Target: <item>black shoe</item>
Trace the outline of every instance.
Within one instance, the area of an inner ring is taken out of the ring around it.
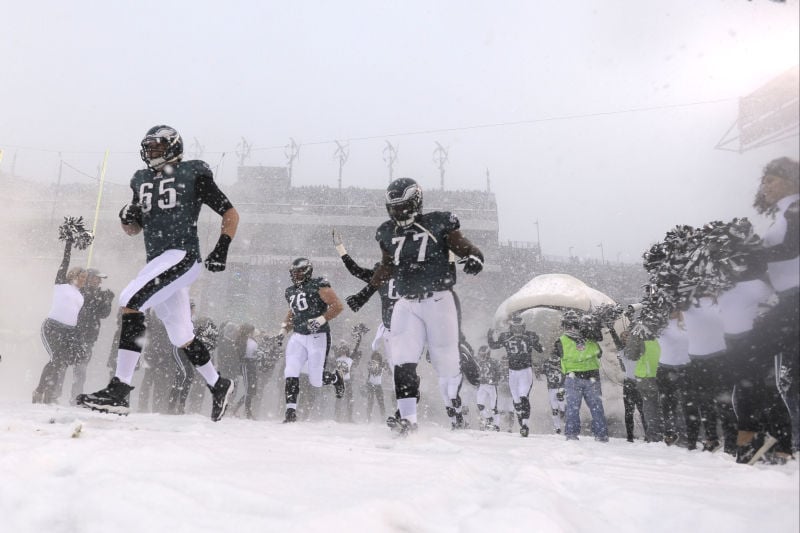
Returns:
[[[342,373],[338,370],[335,371],[336,380],[333,384],[335,389],[335,395],[337,399],[343,398],[345,390],[345,382]]]
[[[678,443],[679,440],[679,436],[671,435],[664,437],[664,441],[667,445],[668,446],[672,446]]]
[[[222,419],[234,390],[234,383],[229,379],[220,376],[213,387],[209,386],[209,388],[212,394],[212,406],[211,419],[216,422]]]
[[[720,449],[721,445],[720,441],[715,439],[711,439],[713,440],[708,440],[704,443],[703,447],[703,451],[707,451],[713,453]]]
[[[284,424],[289,423],[293,423],[297,421],[296,409],[292,408],[287,408],[285,413],[285,417],[283,421]]]
[[[529,433],[529,429],[527,425],[522,425],[520,428],[520,435],[523,437],[528,437]]]
[[[630,436],[628,437],[627,438],[627,442],[632,443],[634,442],[634,437]]]
[[[463,414],[457,413],[453,419],[451,425],[453,430],[466,429],[468,425],[464,419]]]
[[[129,399],[130,391],[135,388],[122,382],[117,377],[113,377],[107,387],[94,393],[88,394],[81,394],[76,397],[77,404],[93,410],[121,415],[126,415],[130,412],[129,405]]]
[[[391,429],[394,434],[398,437],[406,437],[411,433],[417,431],[418,427],[416,423],[411,423],[406,419],[402,418],[398,419],[389,418],[394,421],[393,425],[389,424],[389,419],[387,419],[387,424]]]
[[[744,464],[753,465],[762,460],[765,456],[778,441],[771,436],[759,432],[747,445],[737,447],[736,462],[740,464]]]

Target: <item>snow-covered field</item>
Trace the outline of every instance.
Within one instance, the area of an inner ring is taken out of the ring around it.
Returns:
[[[525,440],[515,433],[485,433],[475,430],[455,432],[429,422],[408,439],[393,439],[382,425],[346,424],[324,421],[281,425],[277,420],[249,421],[231,417],[215,424],[203,415],[171,416],[134,413],[127,417],[105,415],[73,407],[32,405],[19,401],[1,400],[0,415],[0,531],[11,533],[244,532],[493,532],[516,531],[559,532],[797,532],[800,479],[797,460],[787,466],[741,466],[729,456],[614,439],[604,445],[588,437],[568,443],[561,436],[536,434]]]

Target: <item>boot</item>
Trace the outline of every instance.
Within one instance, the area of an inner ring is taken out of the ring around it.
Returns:
[[[135,388],[122,382],[117,377],[113,377],[107,387],[94,393],[88,394],[81,394],[76,397],[77,404],[93,410],[121,415],[127,415],[129,412],[129,401],[130,391]]]

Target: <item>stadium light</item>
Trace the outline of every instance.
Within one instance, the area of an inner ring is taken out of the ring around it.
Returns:
[[[398,149],[394,146],[386,139],[386,146],[383,150],[383,159],[387,164],[389,171],[389,182],[391,183],[393,179],[394,169],[394,165],[397,159],[397,155]]]
[[[435,142],[437,147],[433,153],[433,160],[437,165],[439,169],[440,175],[440,186],[441,190],[444,190],[444,185],[445,165],[448,160],[448,149],[445,149],[439,142]]]

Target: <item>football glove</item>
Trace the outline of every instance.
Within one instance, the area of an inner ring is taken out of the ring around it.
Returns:
[[[347,251],[344,245],[340,234],[339,234],[334,227],[332,230],[332,236],[333,242],[338,253],[340,257],[347,255]]]
[[[283,322],[279,331],[274,338],[278,345],[278,346],[282,346],[285,338],[289,332],[289,328],[287,323]]]
[[[462,258],[459,262],[464,264],[463,269],[464,273],[472,275],[476,275],[482,271],[483,267],[483,260],[479,257],[475,255],[470,255],[465,258]]]
[[[345,300],[348,306],[354,312],[358,312],[367,302],[376,291],[377,289],[371,285],[367,284],[362,290],[355,294],[347,297]]]
[[[127,204],[119,211],[119,217],[123,225],[131,225],[133,224],[142,225],[142,209],[141,204],[131,203],[132,204]]]
[[[557,390],[556,397],[557,401],[564,401],[565,397],[565,390],[564,388],[560,388]]]
[[[207,257],[204,262],[206,269],[212,272],[220,272],[225,270],[228,250],[230,244],[232,240],[231,237],[226,234],[221,234],[215,247]]]
[[[313,319],[307,320],[307,324],[309,331],[313,334],[318,332],[318,331],[327,321],[323,315],[321,315]]]

